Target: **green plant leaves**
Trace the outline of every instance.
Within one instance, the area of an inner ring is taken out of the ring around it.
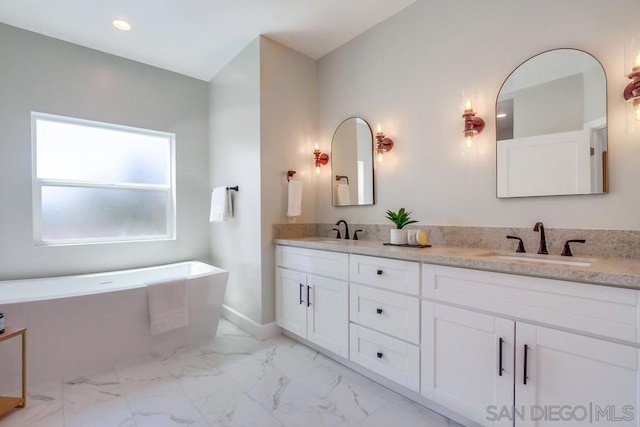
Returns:
[[[412,212],[410,211],[406,211],[405,208],[400,208],[398,212],[394,212],[390,210],[386,210],[386,218],[392,221],[396,225],[397,229],[401,229],[405,226],[419,221],[415,220],[411,220],[410,216]]]

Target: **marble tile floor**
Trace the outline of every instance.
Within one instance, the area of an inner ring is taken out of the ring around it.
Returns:
[[[460,426],[454,422],[411,401],[305,346],[284,336],[259,341],[223,318],[220,322],[217,336],[213,341],[196,347],[185,347],[165,357],[154,357],[120,362],[99,371],[85,373],[29,388],[27,408],[13,411],[0,418],[0,427],[160,427],[169,426],[192,427],[209,426],[308,427],[323,426],[402,427],[425,426],[433,427]]]

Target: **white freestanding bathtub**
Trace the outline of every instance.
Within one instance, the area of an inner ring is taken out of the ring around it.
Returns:
[[[204,263],[192,261],[153,267],[93,274],[25,280],[0,281],[0,312],[4,312],[6,327],[27,327],[27,380],[29,384],[36,384],[108,365],[116,360],[155,354],[167,354],[184,345],[193,344],[212,338],[216,333],[229,272]],[[151,336],[147,293],[145,283],[159,279],[186,277],[189,309],[189,326]],[[0,343],[0,394],[19,389],[20,381],[20,339],[14,339]]]

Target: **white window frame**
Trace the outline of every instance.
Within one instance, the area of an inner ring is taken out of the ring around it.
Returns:
[[[52,246],[86,244],[172,240],[176,240],[176,199],[175,134],[164,132],[75,118],[31,111],[32,167],[33,234],[35,246]],[[102,182],[77,180],[45,179],[37,178],[37,145],[36,124],[38,119],[105,129],[165,138],[169,139],[170,153],[169,166],[170,179],[168,185],[150,184],[139,184],[120,182]],[[136,236],[85,238],[75,238],[48,240],[44,240],[42,236],[42,186],[117,189],[133,189],[147,191],[161,191],[167,193],[166,234],[159,236]]]

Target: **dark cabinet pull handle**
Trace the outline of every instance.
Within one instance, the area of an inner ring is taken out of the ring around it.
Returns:
[[[303,304],[303,294],[302,296],[303,290],[303,284],[300,283],[299,286],[299,304]]]
[[[382,275],[383,274],[383,270],[379,269],[376,271],[377,276],[378,275]]]
[[[310,297],[310,286],[307,286],[307,307],[310,307],[311,306]]]
[[[502,376],[503,370],[503,344],[504,340],[501,338],[499,338],[499,376]]]
[[[383,309],[381,308],[377,308],[376,311],[377,314],[381,314],[383,313]]]
[[[523,380],[523,384],[526,385],[527,383],[527,361],[528,345],[525,344],[524,347],[524,363]]]
[[[381,352],[377,352],[377,358],[381,359],[383,357],[383,353]]]

